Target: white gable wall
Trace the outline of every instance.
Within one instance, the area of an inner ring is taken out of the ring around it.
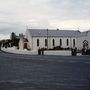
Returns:
[[[89,47],[90,49],[90,31],[87,31],[87,32],[86,36],[82,36],[77,38],[77,43],[78,41],[77,46],[80,50],[81,49],[83,48],[83,41],[86,40],[88,41]]]
[[[20,38],[19,43],[19,49],[22,50],[24,49],[24,45],[23,38]]]
[[[81,37],[77,38],[78,40],[78,41],[77,45],[78,49],[82,49],[83,47],[83,41],[88,39],[86,38],[88,37]]]
[[[89,49],[90,47],[90,30],[87,35],[87,39],[89,43]]]
[[[33,43],[31,34],[27,29],[26,31],[26,38],[28,39],[30,48],[31,48],[32,50],[33,46],[32,43],[33,45],[32,41]]]

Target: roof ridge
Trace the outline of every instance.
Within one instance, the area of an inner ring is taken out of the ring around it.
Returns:
[[[77,30],[63,30],[57,29],[59,30],[55,29],[49,29],[47,30],[50,31],[65,31],[69,32],[67,31],[77,32]],[[29,29],[27,30],[34,30],[32,31],[37,30],[38,32],[38,30],[42,31],[46,30],[45,31],[48,29]]]

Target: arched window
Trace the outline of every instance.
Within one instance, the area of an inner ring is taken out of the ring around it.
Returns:
[[[83,42],[83,47],[84,49],[88,49],[89,45],[88,47],[88,42],[89,41],[85,40]]]
[[[68,47],[69,43],[69,40],[68,39],[66,41]]]
[[[75,39],[73,39],[73,47],[75,47]]]
[[[60,39],[60,46],[62,46],[62,39]]]
[[[45,39],[45,46],[47,46],[47,39]]]
[[[54,47],[55,45],[55,40],[53,38],[52,43]]]
[[[39,39],[37,39],[37,46],[39,46]]]

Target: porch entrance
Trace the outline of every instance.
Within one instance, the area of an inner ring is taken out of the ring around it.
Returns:
[[[84,40],[83,43],[83,49],[88,49],[89,47],[88,41],[86,40]]]

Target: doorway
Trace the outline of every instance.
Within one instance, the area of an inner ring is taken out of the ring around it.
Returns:
[[[89,41],[85,40],[83,42],[83,49],[88,49],[89,47],[88,42]]]

